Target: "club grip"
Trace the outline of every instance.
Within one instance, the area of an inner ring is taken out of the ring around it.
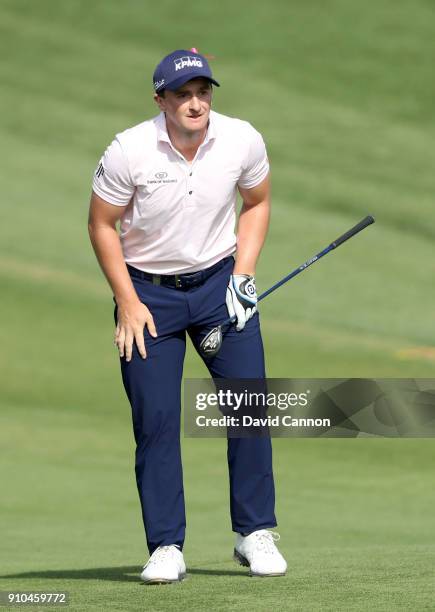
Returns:
[[[369,215],[360,221],[360,222],[343,234],[333,242],[331,244],[331,248],[336,248],[371,224],[375,222],[374,216]]]

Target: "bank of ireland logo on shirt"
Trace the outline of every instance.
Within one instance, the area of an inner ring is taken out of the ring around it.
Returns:
[[[159,184],[164,184],[177,183],[179,179],[169,177],[167,172],[163,171],[159,171],[154,173],[147,179],[147,183],[148,185]]]
[[[178,58],[174,60],[175,70],[176,72],[185,68],[195,67],[202,68],[203,64],[200,58],[192,56],[183,56],[185,57]]]

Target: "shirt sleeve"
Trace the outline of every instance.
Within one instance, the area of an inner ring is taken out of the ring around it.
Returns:
[[[127,158],[117,138],[115,138],[106,150],[100,161],[94,174],[92,188],[94,192],[106,201],[114,205],[122,206],[126,206],[129,202],[135,190],[135,188],[130,175]]]
[[[269,171],[269,164],[265,144],[260,133],[251,127],[251,135],[247,157],[244,162],[242,172],[237,185],[242,188],[249,189],[254,187],[261,183],[266,177]]]

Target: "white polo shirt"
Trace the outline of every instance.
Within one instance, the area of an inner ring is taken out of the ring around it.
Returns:
[[[237,187],[253,188],[267,177],[269,166],[263,138],[249,123],[211,111],[206,137],[192,162],[188,162],[172,145],[168,135],[164,113],[117,134],[101,159],[93,178],[93,191],[110,204],[127,207],[121,219],[120,236],[125,262],[141,270],[158,274],[169,274],[193,272],[209,267],[236,250],[235,228]]]

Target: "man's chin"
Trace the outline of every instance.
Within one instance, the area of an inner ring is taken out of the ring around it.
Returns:
[[[191,131],[198,131],[204,129],[207,125],[208,121],[208,117],[204,116],[199,116],[201,117],[194,118],[186,117],[184,122],[183,122],[186,128],[187,129]]]

